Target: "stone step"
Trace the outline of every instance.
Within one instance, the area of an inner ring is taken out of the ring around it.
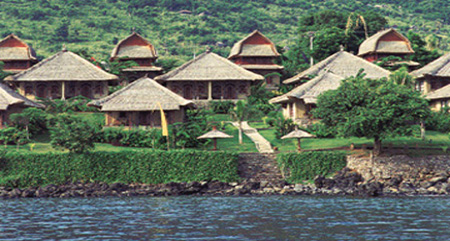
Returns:
[[[271,154],[249,153],[242,153],[239,157],[239,174],[242,179],[250,181],[262,182],[275,183],[284,182],[284,180],[279,169],[275,159],[275,155]]]

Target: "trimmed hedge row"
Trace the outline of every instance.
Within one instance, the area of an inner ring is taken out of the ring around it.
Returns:
[[[278,165],[285,176],[287,181],[291,183],[297,183],[304,180],[310,180],[314,179],[317,175],[321,175],[326,176],[331,174],[342,169],[346,166],[346,153],[344,152],[328,151],[330,152],[312,152],[294,153],[290,153],[278,154],[277,159]]]
[[[27,154],[12,152],[0,153],[0,186],[22,187],[39,186],[50,184],[62,184],[66,182],[79,180],[88,181],[100,181],[110,183],[118,182],[125,183],[157,183],[203,181],[216,180],[226,182],[238,181],[239,177],[237,173],[238,154],[226,152],[208,152],[187,150],[179,151],[172,151],[145,150],[141,151],[107,152],[97,152],[86,154],[60,153],[36,154]]]

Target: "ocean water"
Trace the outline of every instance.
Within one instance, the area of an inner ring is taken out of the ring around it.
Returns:
[[[33,199],[0,200],[0,240],[450,240],[450,198],[429,197],[399,198],[370,198],[293,196],[239,197],[203,197],[182,196],[178,197],[135,197],[125,198],[111,197],[107,198]]]

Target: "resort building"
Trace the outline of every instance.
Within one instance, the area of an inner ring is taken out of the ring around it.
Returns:
[[[162,73],[162,68],[152,65],[158,57],[157,53],[153,45],[137,33],[133,32],[131,35],[122,40],[116,45],[111,54],[111,61],[133,61],[138,65],[121,70],[126,73],[126,75],[130,81],[145,76],[152,78],[156,77]]]
[[[271,103],[282,103],[284,118],[290,118],[301,124],[310,123],[310,110],[315,107],[316,100],[318,95],[325,91],[338,88],[342,80],[351,76],[355,76],[362,70],[366,78],[374,79],[386,78],[390,75],[389,71],[352,54],[345,51],[341,50],[304,71],[293,77],[284,81],[285,84],[291,84],[297,86],[293,90],[283,95],[270,100]]]
[[[250,92],[250,87],[254,81],[263,81],[264,77],[249,71],[214,53],[208,51],[199,55],[194,59],[171,71],[163,75],[157,77],[154,79],[165,84],[169,89],[187,99],[203,101],[216,100],[231,100],[246,99]]]
[[[22,112],[22,110],[29,107],[44,108],[44,106],[40,104],[34,102],[30,100],[19,94],[4,84],[0,82],[0,128],[3,128],[9,124],[10,124],[9,115]]]
[[[321,75],[327,72],[330,72],[341,77],[346,78],[357,75],[360,70],[362,70],[366,78],[376,79],[385,77],[386,78],[390,75],[390,71],[387,70],[379,66],[367,61],[348,52],[341,50],[325,59],[314,65],[308,69],[290,78],[283,81],[284,84],[288,84],[299,85],[311,79],[311,77]]]
[[[161,127],[161,122],[160,105],[165,113],[168,124],[184,121],[185,109],[193,105],[193,102],[185,99],[161,85],[154,80],[147,77],[143,77],[108,96],[101,99],[92,101],[87,105],[98,107],[106,116],[106,126],[124,126],[135,127],[139,126],[154,127]]]
[[[394,61],[390,61],[386,62],[385,66],[391,66],[406,65],[411,68],[419,66],[419,63],[412,61],[407,59],[408,56],[414,53],[414,50],[412,49],[410,41],[403,35],[394,29],[390,28],[390,29],[383,30],[373,35],[367,39],[361,44],[359,48],[358,55],[363,58],[370,62],[374,62],[386,57],[393,56],[400,58],[402,60]]]
[[[425,97],[430,100],[430,105],[432,110],[438,111],[444,107],[450,107],[449,103],[450,97],[450,54],[446,54],[435,60],[421,68],[410,73],[416,78],[416,89],[427,96]]]
[[[269,103],[273,103],[281,104],[283,108],[283,116],[296,120],[297,119],[310,119],[309,113],[312,109],[316,107],[317,97],[324,92],[328,90],[333,90],[338,88],[341,82],[344,78],[329,72],[320,75],[297,87],[285,94],[274,98],[269,101]]]
[[[278,89],[280,82],[280,75],[284,67],[276,64],[274,62],[280,55],[277,51],[273,42],[257,30],[256,30],[249,35],[235,44],[232,48],[228,59],[240,66],[259,75],[265,76],[265,80],[266,88],[271,90]]]
[[[7,35],[7,37],[0,41],[0,61],[4,63],[3,70],[6,72],[17,73],[27,69],[37,62],[35,51],[29,45],[24,42],[14,34]]]
[[[16,87],[20,94],[31,99],[37,99],[35,97],[57,99],[64,99],[81,95],[93,99],[101,98],[108,95],[108,82],[114,82],[118,80],[117,76],[108,73],[81,57],[65,49],[52,56],[42,61],[28,69],[15,75],[6,77],[4,80]]]

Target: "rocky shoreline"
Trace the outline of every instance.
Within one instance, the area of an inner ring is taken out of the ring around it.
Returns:
[[[241,161],[238,171],[242,181],[231,183],[212,181],[181,183],[151,184],[129,184],[117,183],[109,184],[102,182],[70,182],[60,185],[49,185],[41,187],[32,187],[23,189],[0,186],[0,198],[51,198],[125,196],[179,196],[184,195],[207,196],[254,196],[277,195],[339,195],[376,197],[377,196],[403,196],[426,195],[446,196],[450,194],[450,156],[415,157],[401,156],[380,157],[376,158],[364,156],[347,156],[347,167],[338,172],[331,178],[317,176],[313,183],[295,184],[290,184],[286,182],[278,169],[274,160],[261,155],[247,154]]]
[[[450,192],[450,173],[444,172],[424,182],[420,182],[418,186],[399,177],[389,179],[389,181],[383,183],[376,181],[365,181],[360,174],[349,168],[345,168],[339,172],[332,178],[327,178],[320,176],[316,177],[313,184],[299,184],[291,185],[282,181],[275,183],[270,183],[266,181],[257,182],[247,181],[239,183],[226,183],[217,181],[203,182],[178,183],[156,184],[129,184],[117,183],[109,184],[101,182],[68,182],[62,185],[48,185],[44,187],[32,187],[24,189],[3,187],[0,187],[0,197],[8,199],[11,198],[59,198],[82,197],[98,197],[115,196],[119,197],[144,196],[158,197],[163,196],[179,196],[183,195],[206,196],[253,196],[276,195],[336,195],[367,196],[376,197],[374,196],[448,195]]]

